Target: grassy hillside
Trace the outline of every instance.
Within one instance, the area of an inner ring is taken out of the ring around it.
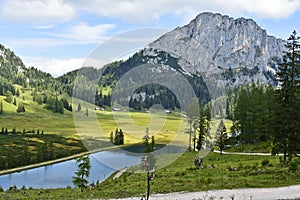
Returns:
[[[7,128],[10,130],[14,127],[16,127],[17,131],[23,131],[23,129],[28,130],[26,131],[33,130],[38,130],[42,131],[42,129],[45,133],[64,134],[75,134],[76,132],[71,112],[67,111],[62,115],[62,114],[55,113],[49,110],[45,109],[45,105],[40,105],[37,103],[32,101],[32,97],[27,92],[22,95],[26,96],[24,101],[22,96],[17,97],[17,103],[21,103],[25,106],[26,112],[20,113],[16,113],[17,106],[14,105],[5,101],[5,96],[0,96],[0,100],[3,104],[3,113],[0,117],[0,128]]]

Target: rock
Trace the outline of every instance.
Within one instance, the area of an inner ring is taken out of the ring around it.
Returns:
[[[200,14],[187,25],[173,30],[167,33],[146,47],[143,51],[143,55],[147,55],[153,57],[157,56],[159,52],[166,52],[173,57],[178,58],[178,63],[184,71],[193,74],[199,72],[207,78],[214,76],[218,81],[226,81],[226,79],[220,75],[225,70],[232,70],[235,77],[230,80],[236,84],[247,82],[256,81],[263,83],[270,82],[274,73],[277,69],[276,63],[281,60],[284,47],[284,40],[269,36],[266,31],[259,26],[251,19],[240,18],[234,19],[226,15],[216,14],[206,12]],[[159,59],[152,59],[153,63],[157,63]]]

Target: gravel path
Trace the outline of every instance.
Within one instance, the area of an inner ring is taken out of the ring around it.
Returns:
[[[201,192],[182,192],[178,193],[160,194],[155,194],[150,196],[149,200],[220,200],[250,200],[267,200],[290,199],[300,199],[300,185],[295,185],[293,186],[282,187],[274,188],[260,188],[244,189],[240,189],[226,190],[228,189],[220,190],[212,190]],[[142,197],[134,197],[130,198],[123,199],[126,200],[140,200]]]

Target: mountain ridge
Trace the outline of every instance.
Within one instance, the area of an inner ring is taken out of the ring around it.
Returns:
[[[229,69],[246,68],[251,69],[258,67],[258,71],[252,79],[263,83],[271,82],[274,77],[268,77],[263,74],[270,72],[274,73],[277,69],[276,63],[281,60],[281,56],[284,48],[284,40],[268,35],[266,31],[259,26],[254,20],[242,18],[235,19],[226,15],[216,14],[207,12],[197,15],[189,24],[175,29],[167,33],[148,45],[144,50],[146,54],[153,54],[153,51],[164,51],[175,57],[185,60],[188,64],[180,66],[189,73],[201,72],[204,76],[209,77],[216,72],[221,73],[221,69]],[[239,79],[243,82],[248,82],[252,80],[235,77],[235,79]]]

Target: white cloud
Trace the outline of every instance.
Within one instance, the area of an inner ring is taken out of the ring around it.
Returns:
[[[162,15],[169,14],[174,14],[184,18],[192,19],[198,14],[205,11],[218,12],[236,17],[240,16],[243,14],[248,14],[264,18],[284,18],[291,15],[300,9],[300,0],[225,0],[191,0],[187,1],[179,0],[135,0],[125,0],[121,1],[117,0],[92,0],[86,1],[76,0],[72,0],[73,5],[80,9],[90,12],[100,16],[115,17],[128,21],[136,23],[137,22],[150,22],[154,20],[158,20]]]
[[[110,31],[116,28],[114,24],[103,24],[91,26],[82,23],[77,25],[76,25],[67,30],[63,31],[59,33],[51,33],[47,32],[43,33],[43,37],[31,37],[19,38],[8,41],[10,46],[23,47],[31,47],[35,48],[44,47],[54,47],[66,45],[94,44],[99,44],[105,40],[111,37]],[[39,27],[41,29],[48,27]]]
[[[36,58],[30,57],[28,57],[24,59],[24,64],[28,67],[32,66],[41,70],[42,71],[52,74],[55,78],[66,73],[73,70],[78,69],[82,67],[85,60],[84,58],[80,58],[62,59],[40,58],[41,57]]]
[[[60,23],[65,22],[73,18],[76,14],[74,8],[69,4],[62,0],[3,0],[1,7],[1,15],[7,20],[12,22],[31,23],[29,24],[42,25],[56,23]]]
[[[52,34],[52,36],[53,36],[66,39],[78,43],[85,43],[83,44],[92,43],[98,43],[102,41],[107,38],[108,33],[116,27],[114,24],[102,24],[91,26],[88,25],[84,23],[81,23],[71,28],[65,33]]]

